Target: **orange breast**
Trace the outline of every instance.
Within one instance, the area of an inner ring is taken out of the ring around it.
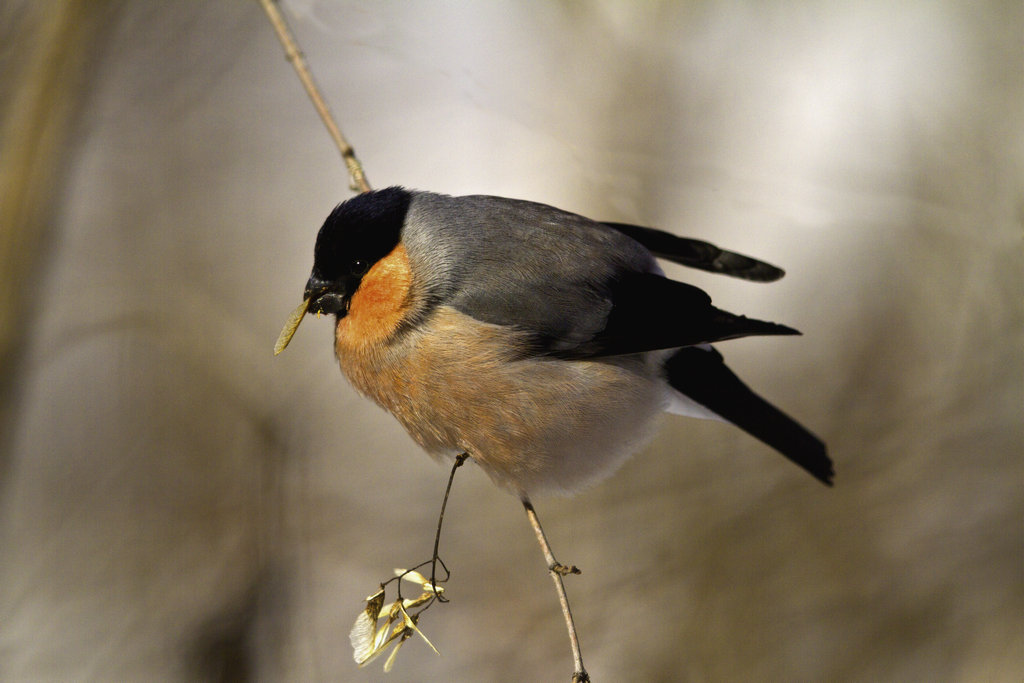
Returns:
[[[400,244],[385,257],[372,266],[363,278],[357,290],[352,297],[348,314],[339,320],[336,331],[336,343],[339,354],[349,350],[356,350],[386,341],[397,329],[411,306],[410,294],[412,281],[406,249]]]

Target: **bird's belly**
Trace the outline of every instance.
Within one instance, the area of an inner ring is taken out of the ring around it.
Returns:
[[[571,492],[609,475],[651,434],[654,417],[663,410],[667,390],[657,370],[646,356],[570,361],[547,358],[523,358],[517,351],[517,340],[506,328],[477,321],[450,308],[441,307],[420,331],[408,333],[388,346],[372,350],[349,347],[339,337],[336,348],[343,371],[356,388],[393,413],[419,444],[434,455],[466,450],[496,482],[518,494]]]

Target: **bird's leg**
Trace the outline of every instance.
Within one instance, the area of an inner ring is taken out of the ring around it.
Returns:
[[[579,574],[580,570],[572,565],[566,566],[557,562],[554,557],[541,526],[535,510],[529,499],[524,497],[522,502],[543,554],[555,587],[566,623],[574,661],[573,683],[589,683],[590,679],[583,665],[579,642],[564,585],[562,577],[569,574]]]

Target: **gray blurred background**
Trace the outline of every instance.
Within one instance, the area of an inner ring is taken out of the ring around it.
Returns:
[[[671,268],[669,273],[705,288],[723,308],[797,326],[804,337],[729,341],[719,347],[742,378],[827,439],[839,472],[829,491],[763,445],[722,424],[667,417],[657,439],[610,480],[571,499],[535,500],[559,559],[584,568],[568,581],[587,666],[595,681],[1017,681],[1024,670],[1024,252],[1024,11],[1020,2],[435,2],[294,1],[284,8],[372,184],[530,198],[597,218],[654,225],[761,257],[789,271],[777,285],[757,285]],[[354,393],[335,367],[329,321],[308,319],[286,353],[274,359],[270,349],[308,274],[316,230],[333,205],[351,195],[342,165],[256,2],[8,2],[0,5],[0,362],[0,679],[7,681],[380,681],[382,661],[357,670],[347,635],[364,599],[390,571],[428,558],[447,471],[420,454],[393,419]],[[428,611],[420,624],[443,656],[414,641],[405,646],[388,681],[567,681],[572,667],[561,614],[521,506],[470,466],[458,475],[440,549],[452,572],[448,604]]]

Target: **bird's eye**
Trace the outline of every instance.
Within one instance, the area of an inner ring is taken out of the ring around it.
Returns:
[[[369,263],[364,260],[358,259],[353,261],[351,266],[351,270],[354,275],[361,276],[365,274],[369,269]]]

